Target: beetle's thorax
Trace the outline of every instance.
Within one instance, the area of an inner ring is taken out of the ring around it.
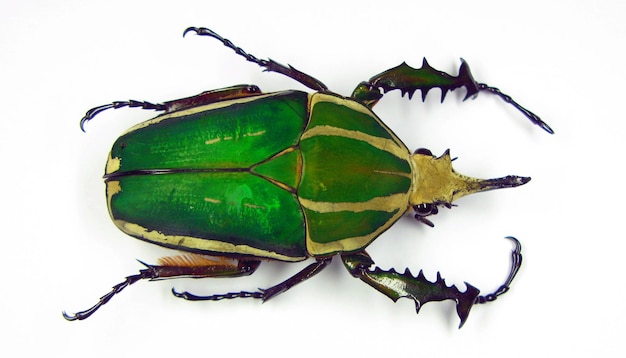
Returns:
[[[453,170],[449,154],[447,151],[440,157],[436,157],[426,154],[416,153],[411,156],[411,162],[414,172],[414,181],[410,198],[410,205],[416,205],[430,203],[450,203],[459,195],[455,195],[462,183],[464,178]]]
[[[461,197],[478,192],[494,189],[514,187],[524,184],[531,178],[515,176],[508,176],[500,178],[490,179],[479,179],[466,176],[455,172],[452,166],[452,161],[448,149],[442,156],[436,157],[428,153],[423,153],[417,152],[411,156],[411,164],[414,172],[413,177],[413,183],[410,195],[410,204],[413,206],[423,204],[448,205]]]

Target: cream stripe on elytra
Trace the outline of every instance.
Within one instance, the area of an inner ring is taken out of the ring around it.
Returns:
[[[251,95],[251,96],[215,102],[205,105],[190,108],[169,113],[165,113],[155,118],[138,124],[132,127],[122,134],[122,136],[137,130],[160,122],[167,119],[187,116],[202,112],[230,106],[237,104],[247,103],[268,97],[281,95],[284,92],[278,92],[274,93],[270,93],[258,95]]]
[[[150,230],[137,224],[131,223],[121,220],[114,220],[116,226],[126,233],[137,238],[181,250],[189,249],[207,252],[211,252],[227,254],[242,254],[275,259],[283,261],[301,261],[307,257],[289,256],[264,249],[241,244],[234,244],[228,242],[203,238],[179,235],[167,235],[162,233],[157,230]]]
[[[408,200],[408,196],[405,192],[382,197],[376,197],[367,201],[361,202],[319,202],[301,198],[299,198],[301,205],[307,209],[321,213],[337,212],[344,211],[358,212],[369,211],[378,211],[391,212],[407,206]]]
[[[309,129],[302,135],[301,140],[303,140],[317,136],[338,136],[358,140],[367,143],[376,148],[389,153],[401,159],[408,160],[410,155],[408,151],[392,140],[374,136],[358,131],[335,127],[327,125],[321,125],[319,126],[315,126]]]

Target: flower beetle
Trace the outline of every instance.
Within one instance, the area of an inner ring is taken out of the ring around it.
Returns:
[[[405,297],[415,300],[417,310],[429,301],[454,300],[462,326],[474,304],[492,301],[507,290],[521,264],[521,247],[516,239],[509,277],[496,292],[481,296],[478,289],[468,284],[464,292],[445,284],[439,273],[435,282],[428,281],[421,272],[416,277],[407,270],[403,273],[378,269],[364,249],[411,209],[418,221],[433,226],[427,217],[437,213],[437,207],[451,207],[454,200],[466,195],[487,190],[514,187],[527,183],[529,177],[511,176],[485,180],[467,177],[454,171],[448,151],[438,157],[425,149],[418,149],[412,154],[400,140],[371,110],[385,92],[396,89],[410,97],[419,89],[423,100],[431,88],[440,88],[443,100],[448,91],[465,86],[467,100],[482,91],[499,96],[549,133],[554,133],[546,123],[497,89],[475,81],[466,62],[462,60],[458,76],[454,76],[434,69],[424,60],[422,68],[416,69],[404,63],[359,84],[350,97],[343,97],[332,92],[320,81],[292,67],[270,60],[258,59],[209,29],[192,27],[184,31],[215,38],[244,58],[268,71],[280,73],[303,84],[315,92],[289,91],[263,94],[257,86],[243,85],[205,92],[198,95],[159,104],[137,101],[120,101],[94,108],[81,120],[81,128],[98,113],[111,108],[132,107],[162,111],[157,117],[132,127],[113,144],[105,169],[106,196],[110,215],[116,226],[127,234],[145,241],[185,252],[179,256],[163,258],[115,286],[91,308],[74,314],[63,313],[67,320],[86,319],[126,287],[142,279],[165,279],[181,277],[232,277],[253,274],[262,260],[299,261],[314,259],[311,264],[285,281],[267,289],[201,296],[173,290],[174,295],[189,300],[216,300],[246,297],[267,300],[310,278],[328,266],[333,256],[339,255],[349,273],[394,300]]]

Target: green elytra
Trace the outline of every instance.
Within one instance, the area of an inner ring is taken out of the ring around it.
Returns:
[[[495,88],[474,81],[465,61],[456,77],[433,69],[425,61],[422,68],[414,69],[405,64],[384,72],[357,86],[350,99],[333,94],[319,81],[295,69],[270,60],[259,60],[205,27],[185,30],[216,38],[241,55],[269,71],[282,73],[317,91],[311,94],[295,91],[264,94],[255,86],[235,86],[161,104],[133,101],[122,101],[94,108],[81,120],[81,125],[103,110],[128,106],[165,111],[162,115],[129,129],[113,145],[106,170],[107,196],[111,217],[121,230],[142,240],[191,253],[183,256],[166,258],[117,285],[92,308],[64,317],[70,320],[87,318],[114,295],[137,280],[159,278],[236,276],[252,274],[263,258],[297,262],[313,256],[315,262],[284,282],[265,290],[204,296],[174,292],[176,296],[191,300],[216,300],[239,297],[251,297],[266,300],[311,277],[329,264],[333,255],[339,254],[349,272],[394,300],[403,297],[414,299],[418,310],[425,302],[453,299],[463,325],[473,304],[494,300],[507,290],[521,263],[520,246],[516,239],[512,268],[507,280],[496,292],[483,296],[470,284],[464,293],[453,286],[447,286],[440,277],[433,283],[422,276],[370,268],[374,263],[364,249],[409,210],[414,209],[416,219],[432,226],[426,216],[436,214],[438,206],[450,207],[453,200],[465,195],[486,190],[519,186],[531,178],[513,176],[484,180],[467,177],[454,172],[448,152],[436,158],[428,150],[418,150],[413,154],[371,110],[386,90],[399,89],[410,96],[419,88],[424,98],[429,89],[436,87],[442,89],[442,101],[447,91],[465,86],[468,98],[482,90],[498,95],[521,111],[534,123],[551,133],[547,124]]]

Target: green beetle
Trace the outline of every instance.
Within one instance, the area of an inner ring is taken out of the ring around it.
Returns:
[[[465,293],[444,283],[439,274],[435,282],[428,281],[421,272],[415,277],[408,271],[371,269],[374,263],[364,249],[411,209],[417,220],[432,226],[426,217],[437,213],[437,207],[451,207],[454,200],[466,195],[492,189],[514,187],[527,183],[531,178],[515,176],[484,180],[468,177],[454,172],[448,150],[439,158],[424,148],[411,153],[401,141],[371,110],[387,90],[399,89],[411,97],[418,88],[424,97],[431,88],[441,88],[443,99],[448,91],[465,86],[468,99],[483,90],[497,95],[524,113],[532,122],[553,133],[547,124],[497,89],[475,82],[464,60],[456,77],[434,69],[424,60],[422,68],[414,69],[404,63],[361,83],[348,98],[330,92],[324,84],[292,67],[254,57],[207,28],[191,28],[185,31],[216,38],[239,55],[269,71],[281,73],[316,91],[312,93],[297,91],[263,93],[254,85],[235,86],[161,104],[135,101],[120,101],[91,109],[81,121],[81,126],[103,110],[128,106],[163,111],[161,115],[132,127],[113,144],[106,166],[105,177],[108,208],[115,225],[129,235],[154,244],[183,251],[185,255],[161,258],[158,265],[144,264],[146,268],[117,285],[90,309],[70,315],[63,313],[67,320],[81,320],[88,317],[127,286],[141,279],[163,279],[181,277],[233,277],[252,274],[263,260],[302,261],[312,257],[314,262],[284,282],[264,290],[199,296],[186,292],[173,291],[176,296],[189,300],[215,300],[244,297],[267,300],[318,273],[338,254],[349,272],[394,300],[404,297],[414,299],[417,311],[426,301],[455,300],[462,326],[473,304],[492,301],[507,290],[521,264],[521,249],[517,239],[508,280],[495,292],[481,297],[478,289],[468,284]]]

